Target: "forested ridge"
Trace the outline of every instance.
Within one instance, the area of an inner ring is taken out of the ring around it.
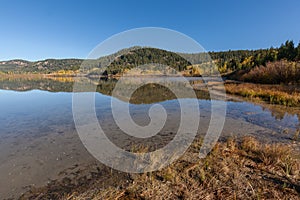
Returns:
[[[189,69],[192,64],[201,64],[212,60],[221,74],[230,73],[238,71],[243,71],[243,75],[258,67],[266,67],[270,63],[285,60],[287,65],[297,65],[300,60],[300,42],[296,47],[293,41],[288,40],[279,47],[277,48],[273,48],[253,50],[233,50],[217,52],[208,52],[211,58],[207,58],[207,54],[202,53],[192,54],[185,54],[183,55],[160,49],[145,47],[147,48],[134,47],[122,50],[116,53],[93,60],[85,61],[84,71],[79,71],[80,67],[84,60],[80,59],[49,59],[41,61],[32,62],[24,60],[20,60],[0,61],[0,74],[20,74],[25,73],[50,74],[54,73],[64,75],[80,73],[94,75],[113,75],[122,73],[127,69],[131,69],[137,66],[152,63],[157,63],[171,67],[178,71],[183,71]],[[106,67],[109,63],[110,65]]]

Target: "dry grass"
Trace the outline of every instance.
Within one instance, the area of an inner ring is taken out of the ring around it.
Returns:
[[[234,83],[229,83],[231,84],[225,84],[226,92],[230,94],[238,95],[249,98],[256,98],[267,102],[273,104],[278,104],[288,106],[300,106],[300,92],[299,87],[295,86],[273,85],[251,84],[253,83],[242,83],[238,84]]]
[[[76,187],[76,192],[69,191],[61,194],[60,199],[118,199],[122,200],[137,199],[239,199],[300,199],[300,167],[299,156],[294,155],[291,149],[288,145],[276,144],[262,144],[253,138],[249,137],[245,137],[242,141],[237,141],[233,139],[229,139],[225,142],[221,143],[217,143],[212,152],[205,158],[201,159],[197,159],[199,149],[201,142],[197,140],[182,157],[170,166],[162,170],[151,173],[139,174],[128,174],[127,184],[123,184],[121,180],[118,185],[106,185],[106,187],[99,185],[99,178],[88,188],[79,189],[81,186]],[[50,189],[42,191],[44,195],[49,193]]]

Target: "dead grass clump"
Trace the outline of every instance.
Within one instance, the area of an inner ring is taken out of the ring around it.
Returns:
[[[294,134],[293,138],[292,138],[294,141],[298,141],[300,139],[299,135],[300,137],[300,129],[297,129]]]

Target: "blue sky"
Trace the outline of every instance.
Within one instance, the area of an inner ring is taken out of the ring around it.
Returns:
[[[300,0],[267,0],[263,1],[253,0],[236,0],[218,1],[214,0],[206,1],[197,0],[193,1],[161,0],[122,0],[97,1],[45,0],[39,1],[28,0],[24,1],[0,0],[0,60],[4,60],[20,58],[30,60],[36,60],[50,58],[85,58],[96,45],[113,35],[126,30],[141,27],[162,27],[172,29],[183,33],[191,37],[201,44],[207,51],[215,51],[233,49],[250,49],[267,48],[271,46],[277,46],[291,38],[297,45],[300,39]]]

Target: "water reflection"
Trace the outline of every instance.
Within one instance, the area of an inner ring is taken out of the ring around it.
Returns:
[[[0,79],[0,89],[7,90],[21,91],[40,90],[52,92],[72,92],[73,90],[74,78],[68,77],[67,78],[61,77],[49,77],[45,78],[4,78]],[[135,92],[130,100],[130,103],[137,104],[148,104],[160,102],[168,100],[176,99],[175,95],[166,87],[162,86],[158,84],[147,84],[140,88]],[[109,79],[105,78],[101,79],[97,79],[77,78],[79,83],[84,90],[94,92],[96,87],[96,91],[102,94],[111,96],[116,84],[118,80],[116,79]],[[120,92],[123,92],[117,96],[122,100],[122,96],[125,97],[129,90],[137,83],[143,80],[139,78],[134,78],[129,82],[125,83],[123,88],[126,89]],[[197,90],[196,94],[199,99],[209,99],[209,94],[203,91]],[[182,88],[182,83],[176,78],[172,78],[171,84],[175,87]],[[203,81],[199,78],[187,78],[193,84],[201,82]]]
[[[89,78],[81,77],[83,78],[65,77],[53,77],[49,76],[45,77],[39,76],[30,77],[26,77],[19,76],[15,77],[11,77],[0,77],[0,89],[5,90],[22,91],[39,90],[53,92],[72,92],[75,79],[82,80],[78,82],[80,82],[88,88],[92,85],[96,87],[96,91],[102,94],[109,95],[111,96],[113,90],[118,80],[111,78]],[[175,97],[168,89],[162,86],[155,84],[148,84],[138,89],[135,95],[139,95],[140,99],[136,96],[131,103],[153,103],[168,100],[174,99]],[[264,104],[262,105],[264,109],[267,109],[273,113],[276,118],[282,119],[286,112],[291,113],[298,114],[298,110],[285,108],[281,106],[276,106]],[[205,87],[202,78],[196,77],[190,77],[186,79],[188,79],[191,85],[196,86],[198,88]],[[196,90],[197,97],[200,99],[209,99],[209,94],[203,90]],[[139,78],[133,78],[129,80],[131,80],[125,88],[130,88],[131,83],[133,85],[144,79]],[[173,80],[173,84],[177,85],[183,84],[175,77],[171,78],[167,78]],[[147,97],[155,98],[153,96],[157,97],[159,99],[152,99],[152,101],[147,100],[143,101],[143,96],[146,94]]]
[[[238,102],[230,101],[228,104],[228,110],[227,115],[234,118],[242,118],[251,123],[270,128],[276,131],[280,131],[287,128],[295,129],[299,128],[299,120],[300,112],[299,108],[289,108],[277,105],[263,104],[255,104],[247,102]],[[16,78],[10,77],[12,78],[0,78],[0,89],[5,90],[22,91],[39,90],[53,92],[72,92],[75,78],[69,77],[45,77],[24,78],[20,77]],[[129,101],[131,104],[151,104],[176,99],[176,95],[166,87],[155,83],[144,85],[136,90],[131,97]],[[84,77],[80,78],[77,78],[85,91],[95,91],[103,95],[111,96],[118,80],[110,78],[111,79],[104,78],[99,80],[98,78],[90,79]],[[198,88],[204,88],[201,90],[195,90],[197,98],[201,100],[209,100],[210,98],[202,79],[198,77],[188,78],[190,84]],[[135,77],[122,82],[124,85],[116,97],[124,101],[128,101],[126,98],[128,92],[134,85],[143,81],[142,78]],[[173,80],[169,83],[174,86],[180,88],[184,87],[179,79],[175,77],[171,78],[167,78]],[[35,104],[29,105],[35,107],[43,101],[39,99],[42,94],[36,95]],[[20,110],[24,109],[24,105],[20,105],[14,104],[14,110]],[[2,103],[5,98],[12,98],[6,102],[12,103],[16,97],[7,97],[2,95]],[[66,102],[66,99],[62,100],[60,98],[64,95],[59,95],[60,102]],[[2,111],[7,110],[10,106],[6,106]],[[68,102],[68,107],[70,104],[70,99]],[[205,106],[209,108],[210,104]]]

